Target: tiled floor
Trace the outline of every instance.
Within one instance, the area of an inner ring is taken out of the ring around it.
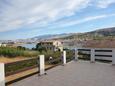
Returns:
[[[77,62],[73,61],[69,63],[64,66],[58,66],[47,71],[47,75],[39,76],[37,74],[33,76],[27,78],[12,84],[11,86],[115,86],[115,66],[113,66],[110,64],[105,63],[101,63],[95,62],[97,63],[91,63],[88,61],[79,61]]]

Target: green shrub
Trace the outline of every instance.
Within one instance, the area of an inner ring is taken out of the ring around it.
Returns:
[[[32,67],[33,66],[37,66],[37,58],[33,59],[31,59],[20,61],[19,61],[12,63],[5,64],[5,70],[6,74],[12,73],[18,71],[22,70],[26,68]]]
[[[38,55],[39,53],[36,51],[28,50],[22,49],[11,47],[0,47],[0,54],[1,56],[10,57],[15,57],[19,56],[30,57],[34,57]]]

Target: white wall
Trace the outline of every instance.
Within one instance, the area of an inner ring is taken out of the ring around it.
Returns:
[[[0,44],[0,48],[2,45],[3,44]]]

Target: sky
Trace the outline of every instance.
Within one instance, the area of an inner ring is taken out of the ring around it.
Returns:
[[[115,0],[0,0],[0,40],[8,40],[23,39],[30,38],[36,36],[48,34],[52,34],[71,33],[78,33],[92,31],[98,29],[109,27],[114,27],[115,25]]]

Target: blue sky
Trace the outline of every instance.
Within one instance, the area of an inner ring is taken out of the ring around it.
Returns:
[[[67,33],[71,33],[86,32],[91,31],[102,28],[109,27],[114,27],[115,25],[115,0],[0,0],[0,40],[13,39],[21,39],[30,38],[36,36],[48,34],[54,34]]]

